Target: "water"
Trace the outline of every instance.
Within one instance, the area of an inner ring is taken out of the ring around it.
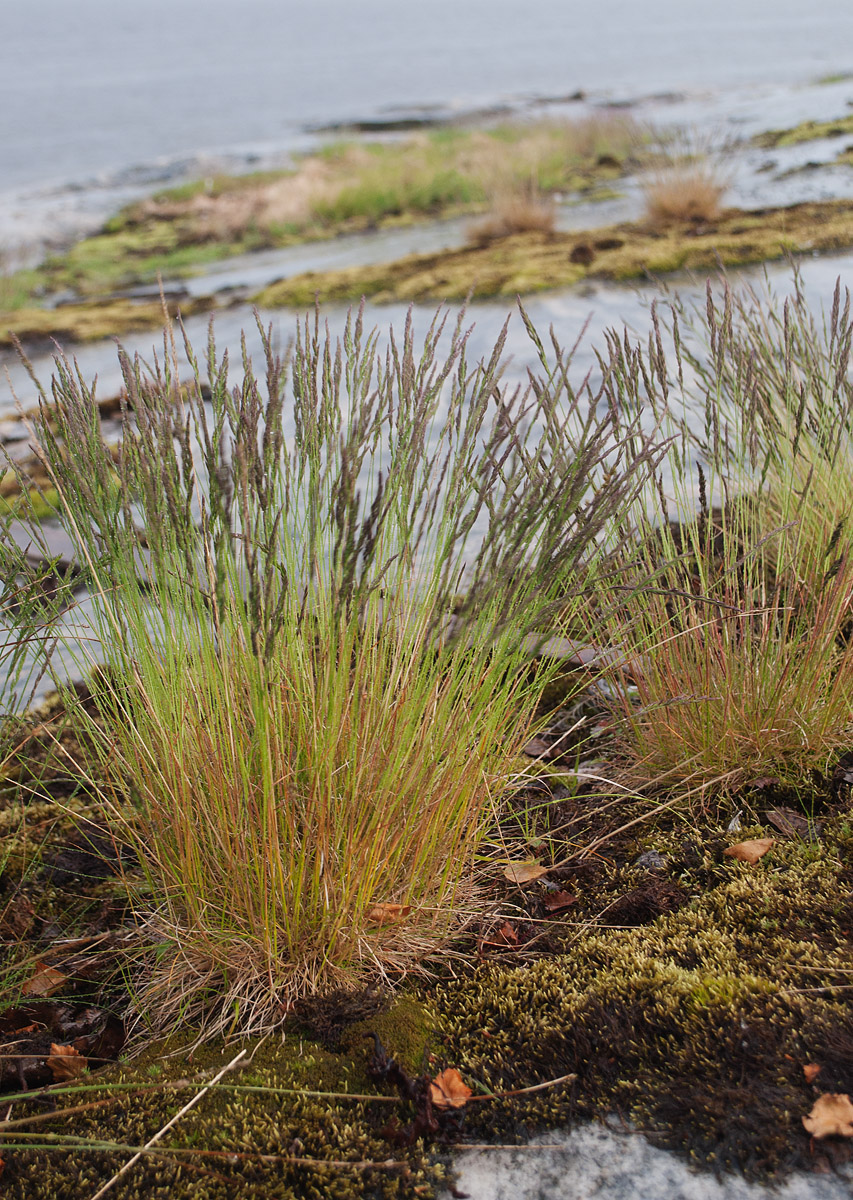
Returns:
[[[285,154],[311,143],[316,125],[412,115],[444,115],[501,106],[526,112],[579,112],[605,104],[633,102],[639,117],[744,131],[811,117],[837,116],[853,98],[852,79],[817,87],[816,79],[853,71],[853,8],[831,0],[724,0],[705,6],[678,0],[602,0],[594,6],[563,0],[423,0],[403,6],[390,0],[311,0],[140,0],[118,4],[112,0],[34,0],[4,7],[0,53],[0,248],[13,260],[37,243],[60,244],[80,231],[91,230],[122,203],[168,182],[219,169],[243,169],[282,161]],[[542,105],[584,90],[585,104]]]

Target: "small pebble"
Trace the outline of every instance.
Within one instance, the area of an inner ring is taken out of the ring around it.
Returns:
[[[668,863],[665,857],[655,850],[649,850],[640,854],[636,861],[635,865],[650,870],[662,870],[666,868]]]

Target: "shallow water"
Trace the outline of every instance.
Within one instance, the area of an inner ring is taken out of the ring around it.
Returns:
[[[747,135],[759,129],[842,115],[853,96],[851,77],[818,86],[816,79],[853,71],[853,9],[831,0],[723,0],[705,7],[676,0],[603,0],[595,6],[540,0],[521,5],[504,0],[425,0],[403,8],[389,0],[315,0],[310,6],[277,0],[147,0],[118,6],[108,0],[35,0],[5,7],[0,60],[0,109],[4,114],[0,179],[0,249],[13,264],[39,243],[58,244],[81,232],[92,230],[121,205],[164,184],[222,169],[238,170],[271,164],[314,141],[313,126],[412,115],[426,119],[494,108],[529,114],[574,114],[627,103],[639,120],[698,128],[707,136]],[[580,89],[587,95],[584,103],[564,100]]]

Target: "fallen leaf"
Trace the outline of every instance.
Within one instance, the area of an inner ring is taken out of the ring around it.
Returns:
[[[736,844],[724,850],[724,855],[749,863],[754,864],[776,844],[775,839],[769,838],[763,838],[746,841]]]
[[[777,777],[771,776],[763,776],[750,781],[749,788],[753,790],[760,791],[769,789],[778,786],[780,781]]]
[[[550,912],[557,912],[569,907],[576,902],[576,897],[564,891],[561,890],[556,892],[546,894],[543,899],[544,907]]]
[[[37,962],[36,965],[38,969],[34,975],[22,985],[22,994],[29,997],[46,997],[52,995],[61,989],[68,976],[58,969],[48,966],[41,962]]]
[[[817,1139],[822,1139],[829,1136],[853,1137],[853,1105],[848,1094],[840,1094],[824,1093],[817,1099],[808,1117],[802,1117],[803,1124],[807,1132]]]
[[[551,745],[540,738],[534,738],[525,745],[522,752],[529,757],[538,758],[551,758]]]
[[[547,874],[549,869],[534,860],[509,863],[504,872],[504,878],[511,882],[519,884],[530,882],[538,879]]]
[[[412,906],[392,903],[379,903],[371,907],[367,914],[367,919],[381,923],[399,923],[407,917],[412,910]]]
[[[471,1089],[465,1085],[458,1070],[454,1068],[446,1068],[430,1083],[430,1095],[433,1105],[440,1109],[460,1108],[465,1106],[472,1093]]]
[[[75,1079],[82,1075],[88,1064],[88,1059],[84,1056],[73,1046],[52,1043],[50,1047],[50,1054],[45,1061],[47,1066],[51,1071],[56,1082],[63,1082]]]
[[[483,946],[495,946],[515,948],[518,946],[518,936],[513,925],[509,921],[505,921],[501,927],[484,938],[481,944]]]
[[[820,1064],[811,1063],[803,1065],[803,1072],[807,1083],[812,1083],[819,1074],[822,1068]]]
[[[823,826],[823,822],[811,820],[802,814],[788,808],[776,808],[765,812],[765,819],[788,837],[799,837],[808,841],[815,841],[820,836]]]

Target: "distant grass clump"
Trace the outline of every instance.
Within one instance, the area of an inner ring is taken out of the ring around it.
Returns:
[[[753,779],[770,775],[796,785],[813,771],[824,772],[849,735],[853,710],[853,642],[850,637],[853,572],[850,490],[853,473],[853,395],[849,379],[851,332],[849,298],[843,304],[838,291],[826,330],[816,325],[798,294],[780,312],[726,292],[719,306],[709,292],[706,316],[682,321],[673,313],[672,346],[667,353],[657,324],[647,354],[628,355],[614,338],[609,345],[620,404],[630,411],[636,405],[658,413],[675,436],[657,492],[641,500],[629,553],[643,576],[657,571],[657,586],[636,592],[629,604],[614,594],[603,628],[639,665],[629,685],[620,674],[611,679],[625,747],[643,772],[677,787],[695,788],[700,794],[738,790]]]
[[[520,189],[514,192],[506,191],[496,196],[489,214],[471,226],[468,232],[468,242],[476,246],[482,246],[517,233],[538,233],[549,234],[554,231],[556,215],[553,201],[529,189]]]
[[[266,379],[259,381],[246,354],[234,383],[210,340],[207,363],[209,394],[187,345],[196,388],[182,389],[174,346],[154,374],[122,357],[130,405],[119,462],[102,443],[94,398],[67,362],[58,361],[53,407],[37,421],[37,441],[98,603],[97,629],[107,666],[92,683],[109,732],[101,737],[105,803],[118,836],[130,842],[143,865],[143,881],[128,880],[142,922],[138,1003],[156,1025],[198,1019],[212,1026],[258,1030],[279,1024],[299,995],[417,969],[443,947],[477,897],[476,853],[552,667],[530,668],[530,640],[546,630],[553,605],[572,613],[607,546],[607,530],[638,488],[655,452],[636,427],[616,439],[612,414],[566,384],[568,359],[556,345],[549,359],[535,336],[544,372],[528,391],[514,391],[501,384],[503,336],[488,361],[470,366],[461,325],[449,337],[434,323],[419,354],[412,326],[383,353],[357,316],[337,344],[315,322],[302,326],[289,364],[266,349]]]
[[[645,188],[646,220],[654,229],[664,229],[675,224],[689,224],[704,225],[714,223],[722,215],[722,201],[728,186],[712,163],[706,161],[672,165],[657,173]]]

